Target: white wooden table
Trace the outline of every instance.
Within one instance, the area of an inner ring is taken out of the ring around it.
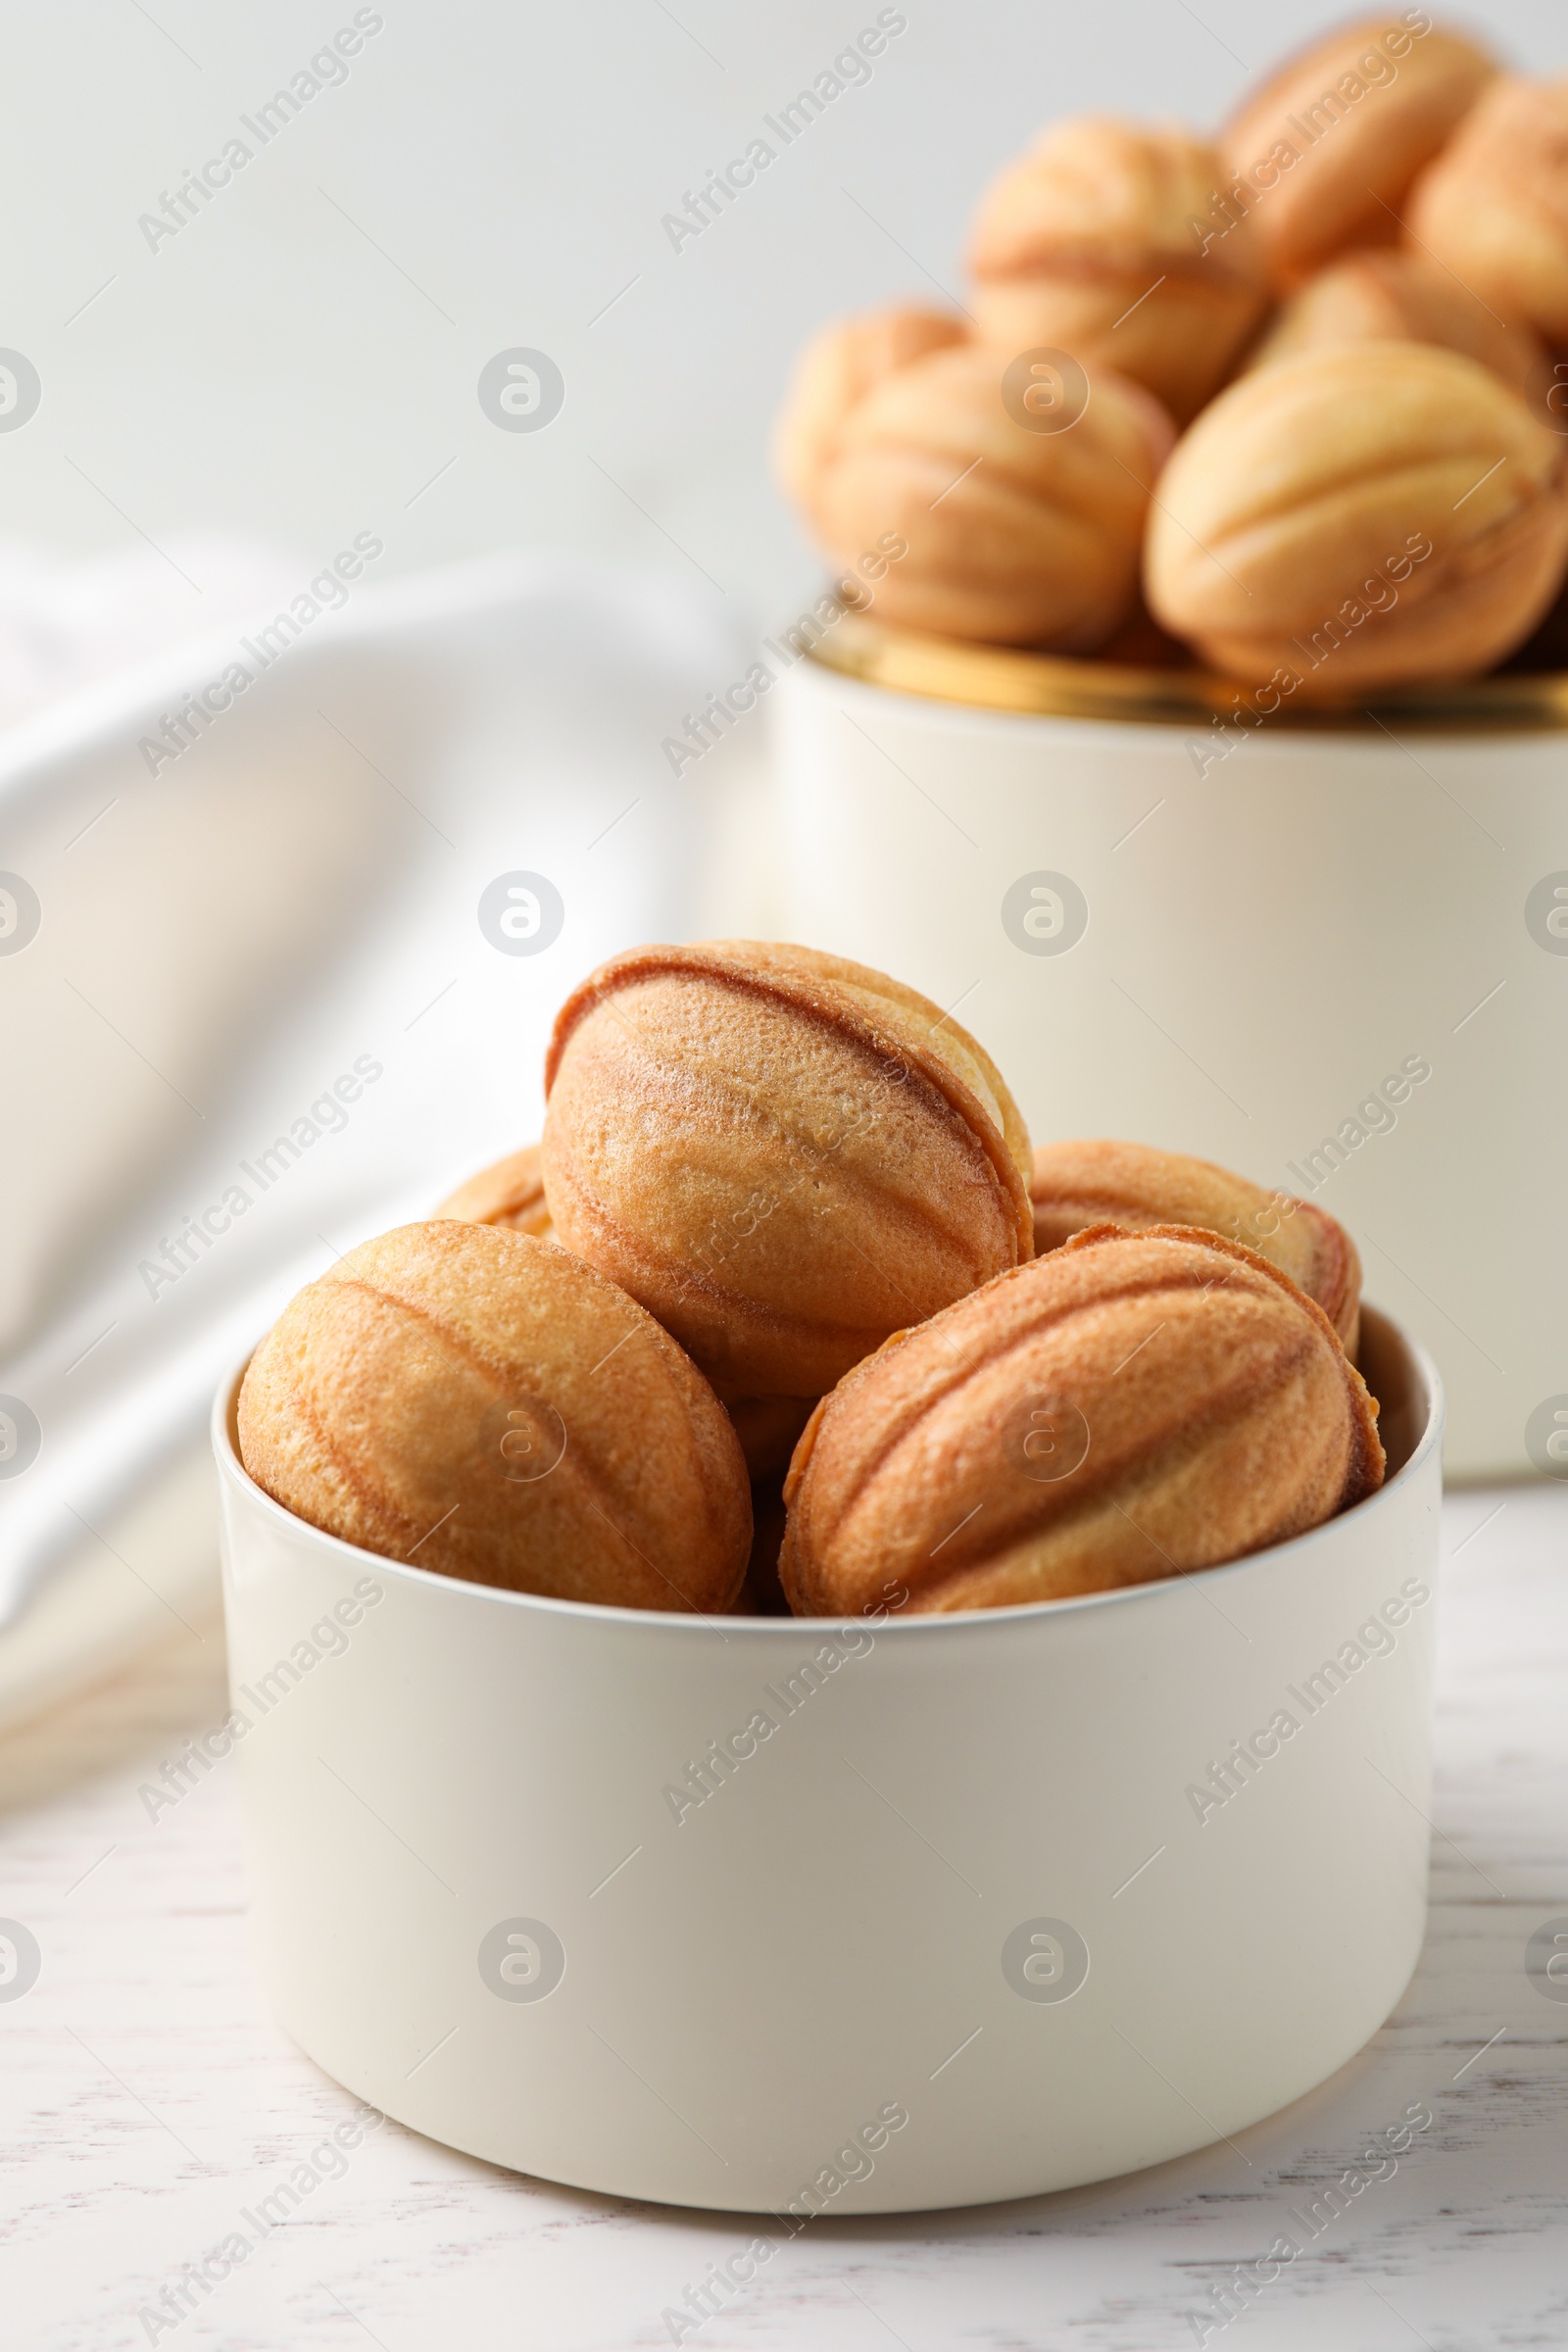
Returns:
[[[111,1686],[0,1744],[0,1913],[29,1926],[44,1953],[37,1984],[0,2007],[0,2340],[39,2352],[96,2352],[154,2341],[187,2347],[383,2346],[383,2352],[615,2352],[673,2340],[665,2313],[763,2223],[630,2204],[506,2174],[386,2125],[342,2158],[318,2157],[319,2184],[218,2284],[178,2284],[356,2106],[292,2047],[269,2019],[253,1980],[235,1784],[221,1770],[150,1822],[137,1788],[222,1710],[221,1632],[210,1623]],[[1463,1493],[1447,1502],[1431,1933],[1421,1967],[1390,2026],[1320,2091],[1228,2144],[1105,2185],[993,2208],[813,2226],[777,2254],[745,2296],[680,2338],[714,2352],[808,2344],[816,2352],[1084,2346],[1087,2352],[1159,2352],[1204,2340],[1236,2347],[1431,2347],[1433,2352],[1568,2344],[1568,2010],[1526,1978],[1526,1940],[1568,1902],[1568,1488]],[[1211,2294],[1411,2106],[1431,2113],[1394,2174],[1373,2182],[1222,2329]]]

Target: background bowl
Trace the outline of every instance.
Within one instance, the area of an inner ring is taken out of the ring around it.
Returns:
[[[1347,712],[1250,711],[1236,685],[1194,671],[1130,669],[904,636],[849,613],[786,675],[774,696],[781,837],[773,914],[780,932],[899,973],[971,1027],[998,1060],[1037,1139],[1114,1136],[1191,1152],[1320,1203],[1352,1230],[1372,1287],[1434,1349],[1449,1393],[1449,1478],[1515,1477],[1532,1471],[1527,1431],[1568,1400],[1568,1268],[1558,1206],[1568,1151],[1568,1096],[1548,1079],[1568,1016],[1568,823],[1563,785],[1568,676],[1514,675],[1394,695]]]
[[[1375,1496],[1304,1537],[1230,1566],[1073,1602],[905,1622],[692,1618],[573,1605],[457,1583],[349,1546],[292,1517],[247,1479],[234,1446],[235,1374],[215,1406],[234,1713],[267,1977],[283,2025],[328,2074],[414,2129],[497,2163],[603,2192],[729,2210],[881,2212],[987,2201],[1062,2187],[1156,2162],[1239,2130],[1319,2083],[1378,2029],[1410,1977],[1424,1933],[1442,1403],[1435,1368],[1384,1315],[1367,1310],[1362,1362],[1382,1407],[1391,1477]]]

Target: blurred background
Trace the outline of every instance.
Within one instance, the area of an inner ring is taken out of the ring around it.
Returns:
[[[47,11],[12,10],[2,173],[13,237],[1,338],[36,367],[42,398],[24,433],[0,436],[0,532],[77,552],[169,547],[186,577],[164,570],[170,600],[199,628],[218,587],[172,542],[217,533],[270,545],[311,571],[364,528],[384,538],[386,573],[520,541],[668,565],[765,625],[812,588],[818,568],[772,485],[763,453],[792,355],[820,320],[899,295],[939,300],[961,291],[961,242],[976,193],[1049,117],[1094,108],[1213,124],[1279,57],[1347,12],[1315,0],[1106,0],[1093,7],[988,0],[884,11],[906,21],[881,56],[708,227],[674,246],[663,223],[879,15],[869,0],[759,9],[702,0],[582,0],[563,9],[475,0],[456,11],[386,0],[357,55],[263,145],[241,126],[357,17],[353,5],[227,10],[204,0],[71,0]],[[475,392],[485,363],[515,347],[542,350],[561,369],[565,402],[548,430],[497,430]],[[1529,72],[1560,68],[1560,11],[1547,0],[1494,0],[1459,12]],[[253,156],[179,230],[152,240],[139,222],[238,135]]]

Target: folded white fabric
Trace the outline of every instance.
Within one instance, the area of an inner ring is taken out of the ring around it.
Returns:
[[[368,1234],[429,1209],[460,1177],[539,1132],[542,1054],[555,1005],[593,962],[634,940],[687,936],[697,921],[724,760],[674,776],[664,744],[745,662],[734,625],[706,591],[563,560],[510,556],[405,582],[372,585],[363,561],[344,599],[291,600],[58,705],[0,742],[0,1625],[15,1619],[82,1546],[113,1544],[116,1517],[200,1429],[219,1373],[259,1336],[291,1291]]]
[[[11,727],[104,676],[186,640],[232,624],[236,627],[297,592],[299,566],[279,551],[228,538],[194,537],[172,539],[163,552],[138,542],[87,555],[69,555],[23,540],[0,540],[0,727]]]

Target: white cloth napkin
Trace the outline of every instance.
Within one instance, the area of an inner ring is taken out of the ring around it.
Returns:
[[[16,1621],[73,1557],[108,1545],[140,1491],[200,1435],[214,1387],[297,1288],[367,1235],[429,1210],[455,1181],[539,1132],[542,1056],[554,1009],[576,979],[617,947],[709,927],[703,880],[737,809],[742,744],[724,745],[675,777],[663,746],[747,659],[724,609],[682,583],[554,559],[510,556],[409,581],[375,584],[367,561],[340,608],[310,616],[288,600],[53,705],[0,742],[0,1625]]]
[[[278,551],[228,538],[194,537],[171,541],[165,553],[140,544],[75,557],[21,540],[0,541],[0,728],[9,728],[110,673],[200,634],[246,620],[297,592],[299,566]]]

